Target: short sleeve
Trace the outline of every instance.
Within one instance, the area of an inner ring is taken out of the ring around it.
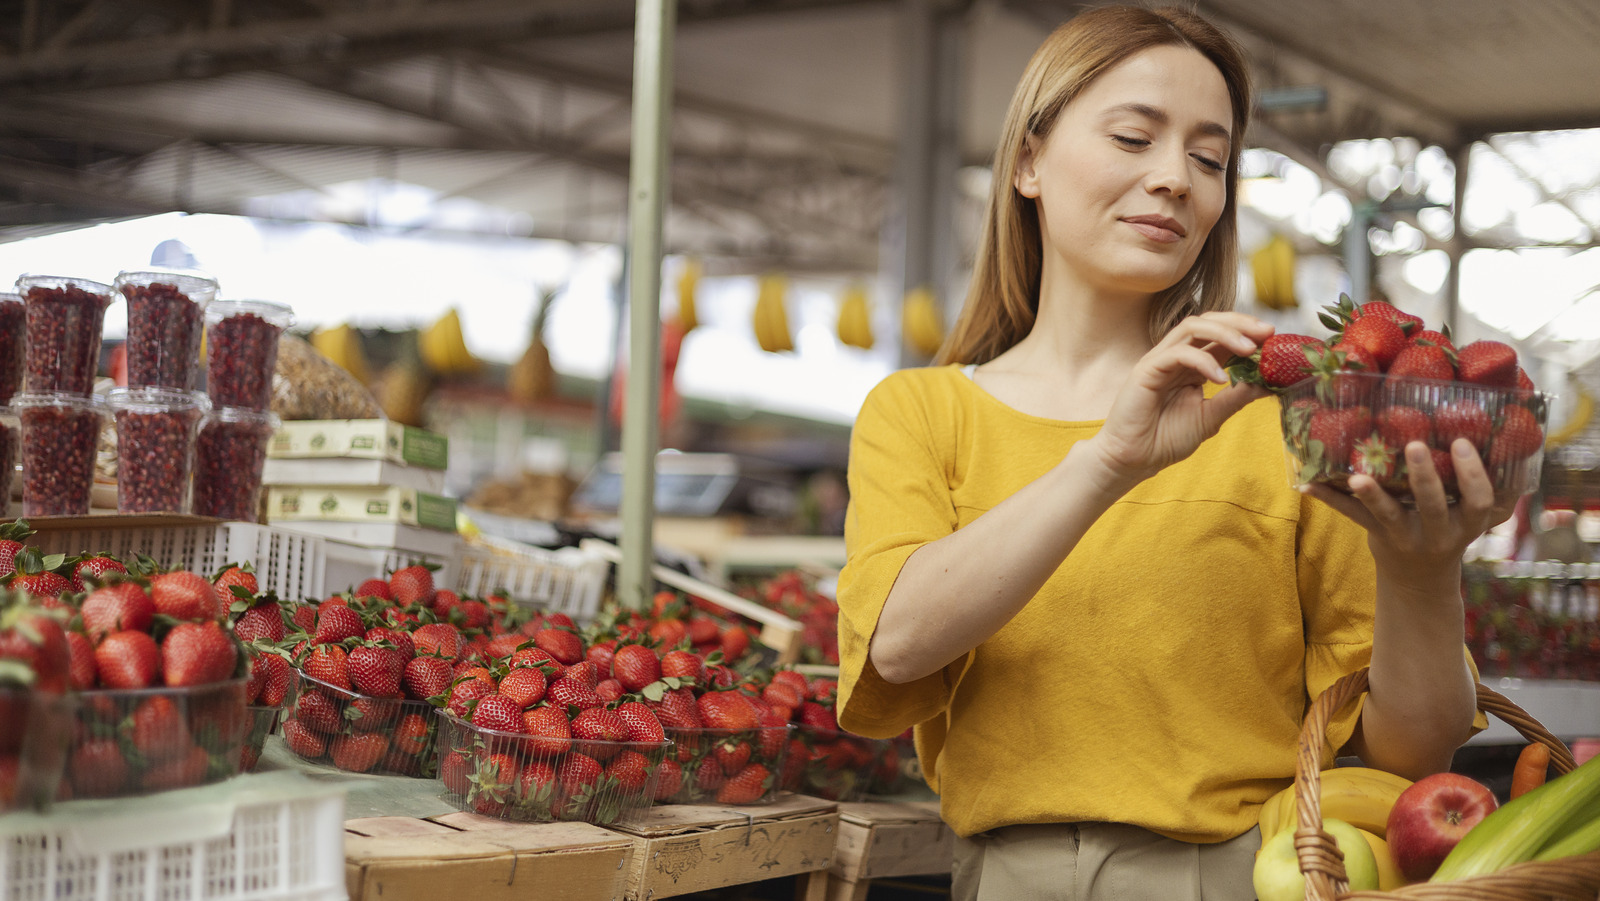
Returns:
[[[939,671],[907,684],[889,684],[878,675],[869,659],[870,643],[887,597],[907,559],[920,547],[954,532],[958,522],[949,487],[948,453],[941,452],[941,442],[952,442],[948,429],[936,429],[932,419],[942,411],[930,409],[928,397],[901,371],[874,388],[865,401],[852,431],[848,469],[850,500],[845,526],[847,559],[838,584],[840,665],[838,717],[843,728],[870,737],[891,737],[944,711],[970,654]]]

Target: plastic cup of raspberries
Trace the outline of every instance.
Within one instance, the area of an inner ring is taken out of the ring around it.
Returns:
[[[528,822],[581,821],[599,825],[611,824],[628,812],[653,805],[663,762],[669,754],[670,742],[588,740],[579,738],[517,733],[486,728],[440,710],[440,776],[446,800],[461,809],[488,816]],[[597,708],[579,713],[599,716],[614,715],[613,711]]]
[[[1550,397],[1539,391],[1519,363],[1514,347],[1487,339],[1456,347],[1446,332],[1427,328],[1421,319],[1380,301],[1355,307],[1346,297],[1324,315],[1323,322],[1334,332],[1328,339],[1294,334],[1275,334],[1250,358],[1236,358],[1229,366],[1236,380],[1260,384],[1280,396],[1282,428],[1291,484],[1324,484],[1347,493],[1350,477],[1365,473],[1403,503],[1414,503],[1404,449],[1413,442],[1424,442],[1450,501],[1460,497],[1451,448],[1456,439],[1465,439],[1478,451],[1499,500],[1530,493],[1539,483]]]

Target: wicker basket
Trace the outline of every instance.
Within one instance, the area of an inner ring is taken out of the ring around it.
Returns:
[[[1333,839],[1322,828],[1320,787],[1324,739],[1330,717],[1368,688],[1368,672],[1365,668],[1341,678],[1315,701],[1304,723],[1299,740],[1295,791],[1297,824],[1295,842],[1300,870],[1305,876],[1307,901],[1406,901],[1411,898],[1424,901],[1596,901],[1600,898],[1600,851],[1552,861],[1520,863],[1492,873],[1440,883],[1422,882],[1387,891],[1350,892],[1341,855]],[[1544,744],[1551,750],[1551,763],[1559,773],[1567,773],[1577,765],[1564,743],[1506,697],[1480,684],[1476,687],[1479,710],[1499,717],[1529,740]]]

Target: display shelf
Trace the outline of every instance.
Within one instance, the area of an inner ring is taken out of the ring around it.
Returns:
[[[1510,677],[1485,677],[1482,684],[1504,695],[1541,723],[1553,734],[1570,744],[1574,739],[1600,737],[1600,683],[1568,680],[1539,680]],[[1472,745],[1523,744],[1527,741],[1510,726],[1491,716],[1488,728],[1468,741]]]
[[[908,803],[882,802],[855,802],[839,804],[839,829],[833,863],[825,873],[812,876],[806,888],[807,898],[822,896],[831,901],[865,901],[872,880],[904,876],[949,874],[952,870],[955,834],[939,817],[937,801]],[[817,882],[826,883],[820,891]]]
[[[633,859],[628,871],[626,897],[632,901],[649,901],[783,877],[825,873],[832,864],[838,835],[839,813],[836,803],[802,795],[784,794],[771,804],[745,807],[681,805],[662,805],[631,813],[609,827],[633,840]]]

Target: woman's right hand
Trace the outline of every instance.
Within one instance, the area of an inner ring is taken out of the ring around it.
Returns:
[[[1236,312],[1212,312],[1185,318],[1140,359],[1117,396],[1101,431],[1092,439],[1107,479],[1125,489],[1189,455],[1206,439],[1215,434],[1227,419],[1250,402],[1267,394],[1261,387],[1242,384],[1226,387],[1209,398],[1203,396],[1206,381],[1225,383],[1229,380],[1222,364],[1233,355],[1248,356],[1273,333],[1273,325]]]

